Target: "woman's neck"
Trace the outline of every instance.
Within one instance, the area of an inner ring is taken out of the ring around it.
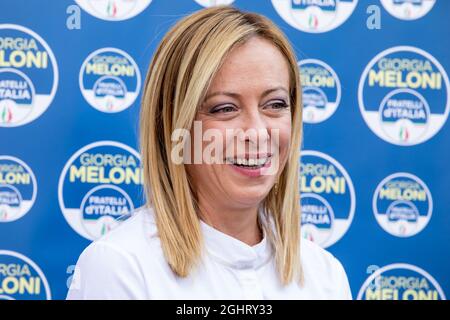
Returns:
[[[220,231],[251,246],[258,244],[262,240],[263,234],[258,222],[258,206],[252,207],[231,208],[217,202],[207,201],[199,195],[198,201],[200,212],[199,214],[201,219],[207,224]]]

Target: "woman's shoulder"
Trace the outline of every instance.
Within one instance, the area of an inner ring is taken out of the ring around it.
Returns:
[[[133,211],[129,218],[123,221],[120,221],[118,226],[94,241],[83,250],[81,256],[91,256],[96,254],[100,249],[104,251],[105,258],[108,258],[107,254],[111,253],[110,255],[120,254],[123,256],[131,257],[135,260],[141,260],[150,251],[154,257],[157,255],[156,249],[160,248],[158,234],[154,214],[152,209],[147,207],[140,207]]]
[[[122,222],[120,218],[118,219],[119,225],[95,241],[94,243],[105,243],[110,245],[119,247],[127,251],[133,248],[140,247],[152,241],[157,239],[157,230],[155,218],[152,209],[148,207],[141,207],[136,209],[135,209],[127,219]]]
[[[326,267],[324,266],[332,267],[337,260],[335,256],[331,253],[316,243],[306,238],[302,238],[300,244],[301,242],[301,254],[303,258],[304,262],[316,267],[321,266]]]
[[[305,238],[301,239],[301,256],[302,266],[306,279],[313,279],[316,285],[323,288],[330,293],[327,295],[333,299],[351,299],[352,297],[347,275],[341,262],[331,253],[317,244]]]
[[[158,255],[158,245],[152,245],[158,241],[156,226],[152,211],[146,208],[139,208],[133,212],[132,216],[119,224],[116,228],[94,241],[85,248],[78,259],[70,289],[67,298],[72,299],[81,299],[90,298],[94,299],[113,298],[139,299],[147,297],[147,290],[143,284],[145,277],[143,270],[150,263],[155,263]]]
[[[98,264],[111,265],[123,262],[126,263],[133,263],[137,265],[148,262],[146,257],[152,256],[152,262],[157,257],[160,250],[158,234],[153,212],[150,208],[142,207],[133,211],[130,217],[123,221],[119,222],[118,226],[110,231],[87,246],[80,255],[78,262],[84,262],[85,265],[92,263]]]

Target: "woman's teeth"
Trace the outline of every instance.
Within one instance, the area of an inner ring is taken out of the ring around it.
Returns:
[[[243,158],[229,159],[229,161],[228,162],[234,165],[246,167],[257,168],[264,166],[268,161],[270,159],[267,157],[263,158],[257,159],[247,159]]]

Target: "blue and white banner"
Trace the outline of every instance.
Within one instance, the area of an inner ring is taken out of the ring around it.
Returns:
[[[334,254],[343,264],[349,277],[353,297],[359,299],[410,300],[446,299],[450,294],[450,127],[448,119],[450,108],[450,0],[55,0],[0,0],[0,299],[64,299],[79,255],[88,244],[116,227],[144,203],[142,171],[137,139],[140,105],[145,74],[156,47],[167,30],[183,16],[206,7],[225,4],[265,15],[284,31],[296,51],[303,91],[304,123],[300,176],[302,237],[314,241]]]

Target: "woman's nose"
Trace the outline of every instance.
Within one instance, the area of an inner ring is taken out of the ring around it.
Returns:
[[[245,117],[243,119],[243,126],[242,128],[245,132],[245,137],[246,141],[254,145],[259,147],[259,144],[263,144],[267,142],[270,136],[269,131],[268,124],[264,117],[259,110],[254,110],[245,113]]]

